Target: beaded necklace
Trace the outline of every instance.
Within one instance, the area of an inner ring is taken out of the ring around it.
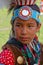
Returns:
[[[36,41],[35,38],[32,43],[26,45],[23,45],[23,48],[21,48],[22,53],[26,61],[26,65],[28,65],[28,61],[31,61],[29,62],[30,65],[38,64],[38,61],[40,57],[40,44],[39,41]],[[28,58],[28,61],[27,61]],[[24,48],[24,49],[23,48]]]

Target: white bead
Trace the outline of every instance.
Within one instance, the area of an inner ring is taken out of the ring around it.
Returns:
[[[17,59],[17,62],[20,64],[24,63],[23,62],[23,57],[19,56]]]

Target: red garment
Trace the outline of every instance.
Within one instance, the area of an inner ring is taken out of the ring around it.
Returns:
[[[14,58],[12,52],[10,50],[6,49],[7,50],[3,50],[0,54],[0,64],[3,63],[1,64],[10,65],[15,65],[14,62]]]
[[[8,65],[15,65],[14,57],[11,51],[7,49],[3,50],[0,54],[0,64],[3,63],[1,64]],[[38,65],[41,65],[39,63],[38,61]],[[31,63],[27,64],[30,65],[30,64]]]

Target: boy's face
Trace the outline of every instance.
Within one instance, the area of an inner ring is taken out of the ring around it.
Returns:
[[[14,28],[15,38],[17,39],[24,44],[29,44],[33,39],[38,29],[38,27],[36,22],[37,21],[31,18],[28,20],[24,20],[17,18],[14,22]]]

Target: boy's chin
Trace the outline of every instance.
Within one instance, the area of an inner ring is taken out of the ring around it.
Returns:
[[[29,44],[31,42],[27,41],[21,41],[22,44]]]

